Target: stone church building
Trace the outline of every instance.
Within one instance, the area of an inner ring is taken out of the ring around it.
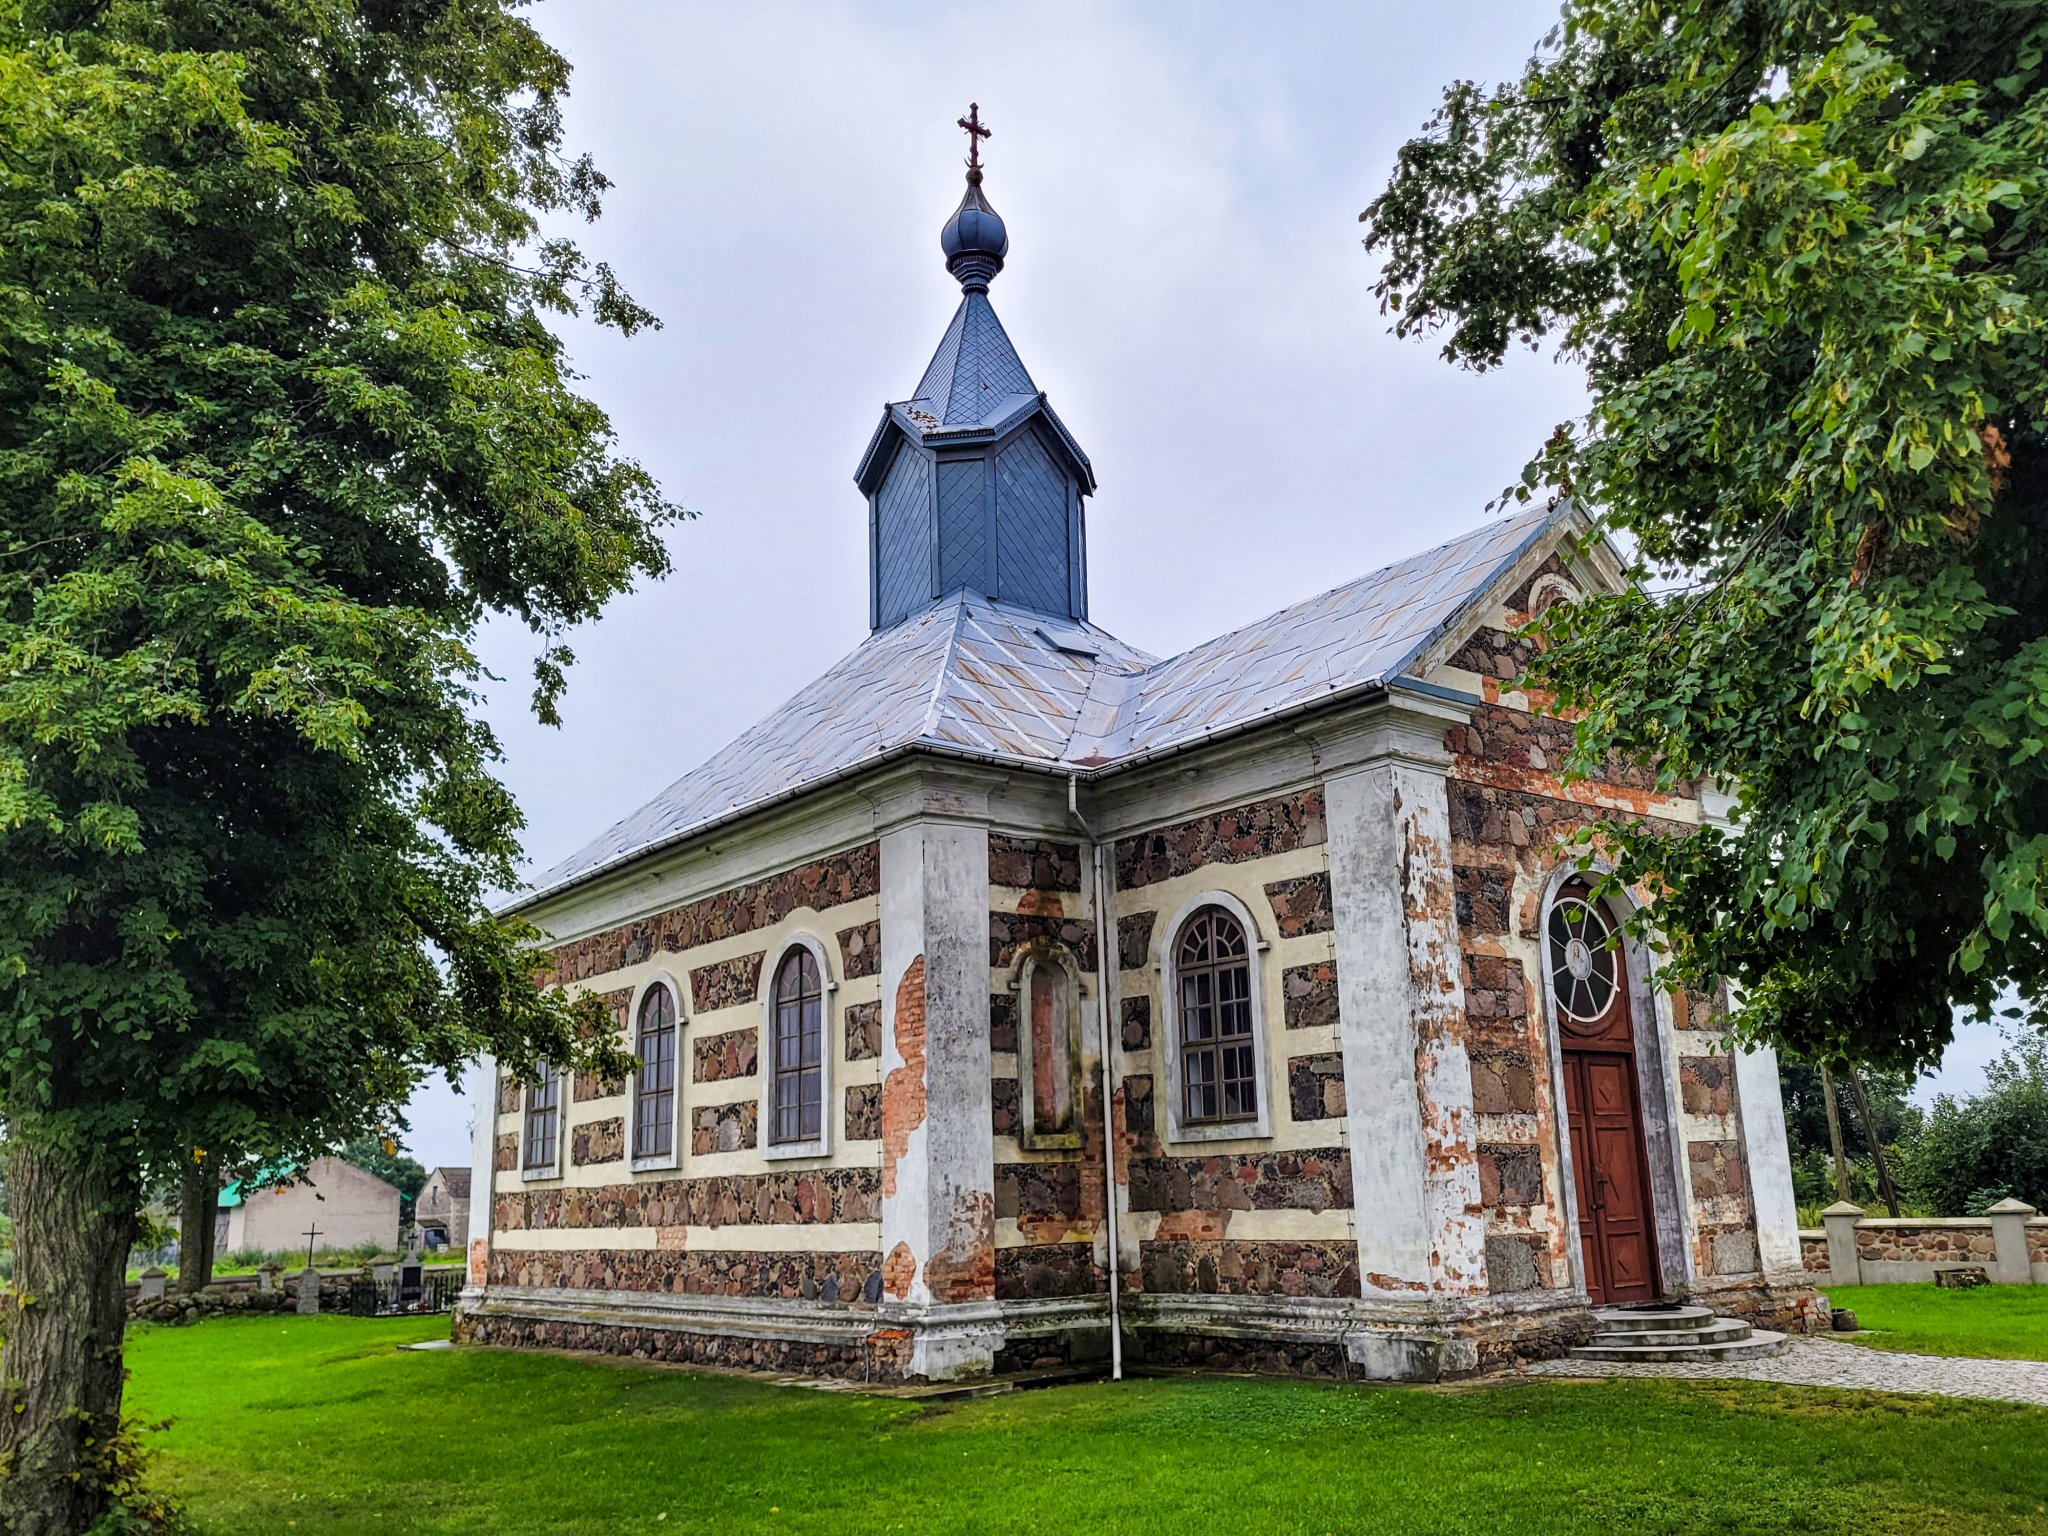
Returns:
[[[1715,999],[1668,993],[1565,861],[1560,835],[1614,810],[1687,829],[1726,811],[1711,789],[1664,792],[1635,768],[1567,787],[1556,777],[1570,734],[1516,687],[1529,616],[1624,576],[1570,508],[1502,518],[1168,659],[1151,657],[1089,621],[1086,520],[1094,467],[1027,370],[988,298],[1009,244],[975,167],[941,242],[962,301],[914,391],[884,409],[854,476],[868,507],[871,632],[845,659],[751,730],[541,879],[517,907],[554,940],[552,984],[602,995],[641,1066],[627,1082],[503,1078],[479,1119],[462,1338],[871,1379],[945,1379],[1106,1358],[1385,1379],[1439,1379],[1563,1349],[1594,1331],[1589,1305],[1680,1298],[1780,1326],[1808,1317],[1775,1058],[1733,1048]]]

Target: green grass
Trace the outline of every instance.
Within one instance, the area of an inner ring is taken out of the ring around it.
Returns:
[[[1881,1350],[1979,1358],[2000,1357],[2048,1361],[2048,1287],[1988,1285],[1965,1290],[1945,1290],[1930,1283],[1824,1287],[1832,1305],[1853,1310],[1866,1334],[1853,1340]]]
[[[1440,1391],[1213,1379],[1142,1380],[1063,1387],[930,1407],[612,1362],[485,1350],[406,1354],[393,1346],[439,1333],[441,1321],[265,1318],[138,1332],[130,1340],[132,1410],[176,1422],[150,1439],[162,1456],[155,1475],[185,1500],[203,1536],[291,1532],[314,1536],[635,1536],[664,1533],[1174,1533],[1213,1527],[1290,1536],[1321,1533],[1770,1532],[2048,1532],[2048,1412],[1995,1404],[1843,1394],[1742,1383],[1544,1381]]]

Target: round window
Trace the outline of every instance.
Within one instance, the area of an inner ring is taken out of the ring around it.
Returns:
[[[1580,1023],[1593,1023],[1606,1015],[1616,991],[1616,953],[1609,943],[1611,928],[1599,910],[1577,895],[1564,895],[1553,905],[1548,924],[1548,960],[1552,989],[1562,1015]]]

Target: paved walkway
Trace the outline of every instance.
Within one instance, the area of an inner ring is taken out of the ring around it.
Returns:
[[[1529,1376],[1596,1378],[1620,1376],[1714,1379],[1741,1378],[1800,1385],[1869,1389],[1990,1399],[2048,1407],[2048,1362],[1999,1359],[1973,1359],[1887,1352],[1835,1340],[1794,1338],[1785,1352],[1771,1357],[1723,1362],[1607,1362],[1558,1359],[1526,1366]]]

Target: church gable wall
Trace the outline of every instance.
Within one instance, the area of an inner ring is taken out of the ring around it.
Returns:
[[[1544,697],[1515,687],[1531,647],[1513,633],[1528,621],[1531,592],[1569,574],[1555,556],[1493,610],[1430,680],[1478,697],[1470,723],[1448,730],[1453,877],[1461,942],[1490,1279],[1494,1291],[1568,1286],[1577,1238],[1567,1230],[1559,1146],[1561,1114],[1554,1083],[1542,985],[1540,928],[1548,883],[1567,858],[1560,841],[1590,822],[1615,814],[1644,816],[1682,836],[1703,821],[1701,796],[1691,783],[1659,791],[1653,771],[1615,759],[1591,780],[1567,786],[1558,777],[1572,737],[1569,723],[1543,715]],[[1682,1224],[1698,1284],[1754,1280],[1760,1264],[1738,1121],[1730,1043],[1711,1000],[1652,991],[1663,1032],[1682,1168],[1670,1176],[1686,1203]],[[1646,1104],[1646,1121],[1665,1112]]]
[[[1345,1120],[1346,1087],[1337,1046],[1336,984],[1325,807],[1319,785],[1270,794],[1119,837],[1112,849],[1120,1068],[1118,1179],[1124,1187],[1125,1254],[1138,1260],[1124,1287],[1135,1295],[1234,1294],[1285,1297],[1357,1297],[1360,1293]],[[1212,892],[1233,899],[1252,920],[1261,1024],[1258,1062],[1265,1134],[1174,1139],[1168,1096],[1174,1092],[1165,1031],[1179,1027],[1176,1009],[1164,995],[1166,948],[1179,937],[1175,924]]]
[[[500,1081],[488,1281],[493,1287],[614,1291],[863,1305],[880,1298],[879,860],[874,842],[786,868],[559,945],[547,982],[601,995],[626,1046],[633,1044],[631,1011],[649,981],[665,978],[681,993],[675,1166],[635,1171],[629,1159],[630,1085],[575,1077],[563,1089],[561,1178],[525,1180],[518,1166],[523,1100],[518,1084]],[[771,959],[800,934],[827,960],[826,1104],[829,1156],[788,1161],[769,1159],[761,1119],[765,971]]]

